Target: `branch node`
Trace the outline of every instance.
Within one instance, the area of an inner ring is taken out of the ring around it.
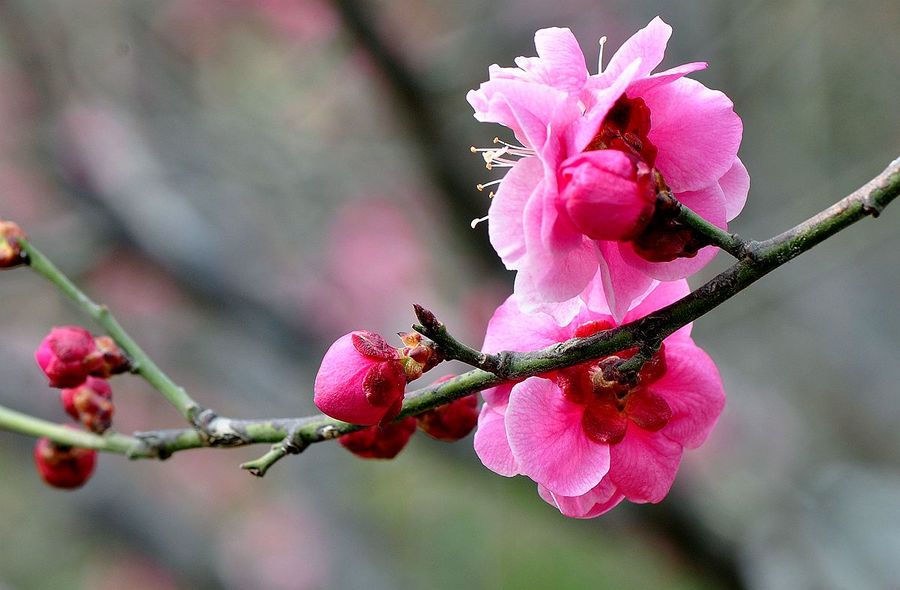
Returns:
[[[328,424],[321,427],[316,430],[316,435],[322,440],[331,440],[339,437],[341,434],[339,430],[335,425]]]
[[[189,418],[191,423],[200,435],[204,446],[215,447],[229,447],[242,446],[252,442],[251,438],[244,433],[235,428],[232,419],[219,416],[211,410],[195,405],[188,410]]]
[[[132,448],[125,455],[130,459],[132,459],[149,455],[149,456],[162,461],[167,459],[173,454],[168,448],[163,437],[154,432],[136,432],[132,435],[139,440],[146,453],[142,452],[140,448]]]

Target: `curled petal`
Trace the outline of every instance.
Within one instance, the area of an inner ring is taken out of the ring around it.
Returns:
[[[724,194],[726,218],[729,221],[733,219],[740,213],[744,206],[749,192],[750,184],[750,178],[748,173],[740,158],[735,158],[734,162],[731,168],[720,178],[718,182]]]
[[[657,16],[644,28],[638,31],[622,44],[613,56],[603,73],[603,77],[616,77],[630,64],[636,59],[640,58],[642,62],[640,70],[636,73],[642,78],[647,77],[663,60],[667,44],[672,32],[671,27]]]
[[[489,405],[483,406],[478,419],[478,425],[474,440],[474,446],[476,453],[484,465],[489,469],[502,476],[509,477],[519,474],[519,470],[509,445],[505,428],[504,415]]]
[[[628,87],[627,94],[629,98],[638,97],[652,89],[658,86],[670,83],[688,74],[705,69],[709,65],[705,62],[691,62],[647,77],[636,80]]]
[[[620,503],[625,498],[607,476],[599,484],[586,493],[579,496],[564,496],[555,494],[542,485],[538,485],[539,495],[548,503],[554,506],[564,515],[569,517],[586,519],[596,517],[610,510]]]
[[[559,89],[568,92],[576,92],[583,87],[588,75],[583,54],[575,37],[568,28],[545,28],[537,31],[535,35],[535,45],[540,61],[546,82]]]
[[[469,91],[466,98],[475,110],[475,116],[479,121],[499,123],[511,129],[522,144],[533,149],[541,149],[547,140],[548,121],[553,119],[558,109],[565,108],[568,103],[566,93],[551,87],[516,79],[495,79],[482,84],[478,90]]]

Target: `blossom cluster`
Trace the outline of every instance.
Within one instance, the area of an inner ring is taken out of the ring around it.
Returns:
[[[516,67],[490,66],[489,79],[467,95],[479,121],[502,124],[515,138],[471,151],[481,154],[488,170],[504,170],[506,175],[478,187],[496,186],[487,216],[490,241],[505,266],[516,273],[514,293],[496,310],[487,328],[482,352],[531,351],[577,337],[586,337],[647,316],[689,294],[686,278],[705,266],[717,252],[707,239],[679,221],[682,206],[722,230],[744,208],[750,177],[737,155],[743,124],[725,95],[686,76],[707,67],[698,61],[657,72],[672,29],[658,17],[625,42],[599,73],[590,74],[576,39],[567,28],[540,29],[535,36],[537,56],[516,58]],[[653,346],[623,350],[609,356],[485,390],[474,441],[476,453],[487,468],[503,476],[525,475],[537,483],[539,496],[568,517],[595,518],[625,500],[636,503],[658,503],[668,493],[685,449],[696,448],[706,440],[723,408],[725,399],[721,378],[711,358],[693,342],[689,324]],[[327,353],[316,381],[316,403],[327,415],[361,425],[376,425],[344,437],[344,446],[363,457],[394,457],[416,429],[412,417],[394,421],[401,411],[405,383],[440,361],[440,351],[418,341],[396,350],[375,334],[355,332],[338,340]],[[433,412],[455,413],[470,421],[477,404],[473,396],[419,417],[420,427],[453,421]],[[454,429],[444,438],[451,441],[467,433],[471,427]],[[423,348],[433,354],[418,359],[412,351]]]

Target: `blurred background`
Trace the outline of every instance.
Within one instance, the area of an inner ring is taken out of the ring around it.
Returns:
[[[608,35],[607,54],[658,13],[675,28],[664,67],[705,59],[711,67],[693,77],[730,95],[745,123],[742,157],[753,178],[750,200],[731,228],[746,237],[767,238],[831,204],[879,172],[900,153],[900,5],[891,0],[856,3],[825,0],[652,2],[645,0],[476,1],[178,0],[143,2],[20,0],[0,3],[0,217],[18,221],[41,248],[96,298],[110,305],[150,354],[202,403],[234,417],[293,416],[313,413],[311,386],[318,361],[333,339],[358,327],[390,335],[411,325],[413,301],[430,306],[462,339],[478,345],[491,312],[511,291],[512,280],[490,248],[485,224],[470,230],[469,220],[487,214],[488,198],[473,187],[489,175],[467,147],[487,144],[501,129],[475,123],[464,94],[486,79],[488,66],[533,53],[533,32],[545,26],[570,26],[593,64],[599,36]],[[237,468],[264,448],[183,452],[163,463],[102,456],[96,476],[80,491],[66,494],[43,486],[31,464],[32,439],[0,432],[0,589],[86,588],[112,589],[525,588],[900,588],[900,210],[841,233],[697,322],[694,338],[718,361],[730,400],[708,444],[686,456],[671,496],[661,506],[623,506],[596,521],[567,520],[541,501],[526,478],[504,479],[482,468],[468,439],[448,446],[419,434],[393,462],[363,462],[333,443],[318,445],[257,481]],[[48,284],[24,271],[0,274],[0,404],[62,422],[64,412],[30,356],[51,325],[85,322]],[[181,426],[180,417],[138,379],[116,378],[117,430],[128,431]],[[722,256],[692,283],[696,286],[729,263]]]

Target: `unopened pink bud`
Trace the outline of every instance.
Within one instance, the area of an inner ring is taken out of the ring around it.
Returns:
[[[42,438],[37,441],[34,451],[34,459],[39,474],[46,483],[54,487],[64,489],[72,489],[80,487],[85,484],[95,469],[97,453],[95,450],[72,447],[57,444],[46,438]]]
[[[23,263],[21,248],[18,242],[18,238],[24,238],[25,234],[17,224],[13,222],[0,219],[0,269],[15,267]]]
[[[341,445],[361,458],[392,459],[404,448],[416,430],[416,419],[411,416],[402,420],[385,424],[381,426],[373,426],[344,435],[338,439]]]
[[[560,197],[571,220],[578,230],[591,239],[624,241],[632,239],[645,228],[653,213],[656,199],[655,186],[651,169],[635,158],[617,150],[587,151],[567,160],[561,166],[559,176]]]
[[[98,355],[94,338],[88,330],[78,326],[54,327],[41,343],[35,354],[36,361],[48,378],[52,387],[74,387],[84,382],[88,375],[100,368],[102,361],[102,355]]]
[[[326,352],[315,380],[314,389],[316,406],[324,413],[333,418],[354,424],[371,425],[392,419],[399,413],[407,380],[399,352],[388,344],[380,335],[365,331],[356,331],[339,338]]]
[[[88,430],[100,434],[106,431],[111,425],[114,410],[111,387],[105,379],[89,376],[84,383],[77,387],[62,389],[60,394],[63,407],[68,414],[83,424]]]

